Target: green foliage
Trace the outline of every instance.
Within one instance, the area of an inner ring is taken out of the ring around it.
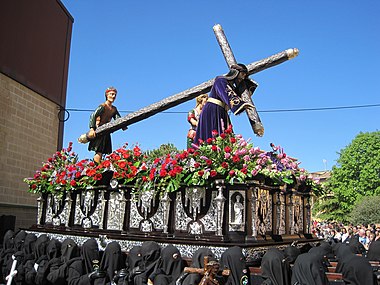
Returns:
[[[341,150],[339,159],[337,161],[337,165],[332,168],[331,177],[326,185],[333,195],[329,198],[325,199],[322,206],[330,211],[326,212],[326,218],[338,221],[347,221],[348,215],[353,209],[355,202],[363,196],[367,196],[380,195],[380,131],[368,133],[359,133],[348,146]]]
[[[168,144],[164,144],[160,145],[160,147],[156,149],[146,151],[144,154],[147,156],[148,160],[153,160],[158,157],[163,157],[167,155],[172,155],[172,154],[180,152],[175,145],[171,143],[166,143]]]
[[[372,197],[365,197],[359,200],[356,204],[349,217],[350,222],[354,224],[372,224],[370,223],[376,224],[380,223],[380,213],[379,209],[380,201],[380,196],[374,196]]]

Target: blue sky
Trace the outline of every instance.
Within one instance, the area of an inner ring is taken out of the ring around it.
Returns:
[[[265,128],[265,134],[261,138],[254,135],[245,114],[231,117],[235,133],[242,134],[246,139],[251,138],[255,146],[268,151],[270,142],[282,146],[287,154],[298,159],[303,167],[311,172],[328,169],[335,165],[340,150],[348,145],[359,132],[373,132],[379,129],[379,107],[309,111],[273,111],[356,106],[380,104],[378,87],[380,60],[380,1],[325,0],[315,1],[279,1],[265,0],[235,1],[195,0],[189,1],[61,0],[74,18],[69,69],[69,75],[66,107],[70,109],[93,110],[104,101],[104,90],[111,85],[119,89],[115,104],[123,116],[227,72],[227,67],[212,29],[216,23],[222,26],[238,62],[251,63],[290,48],[299,48],[300,54],[296,58],[251,76],[259,85],[254,94],[253,99]],[[194,99],[128,127],[128,131],[116,131],[112,136],[114,150],[127,142],[131,145],[138,143],[143,150],[158,148],[161,144],[172,143],[179,149],[186,148],[187,120],[187,111],[194,107]],[[82,158],[90,158],[93,154],[87,151],[87,146],[76,142],[77,137],[88,130],[89,111],[70,111],[70,118],[65,122],[64,145],[74,141],[73,149]]]

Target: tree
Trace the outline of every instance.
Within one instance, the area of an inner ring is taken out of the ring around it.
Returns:
[[[363,196],[369,196],[380,195],[380,131],[366,133],[359,133],[352,141],[349,145],[340,151],[338,160],[336,165],[332,168],[331,177],[327,183],[327,187],[331,192],[331,198],[325,200],[323,207],[329,211],[324,214],[326,218],[338,221],[347,221],[349,213],[351,212],[356,201]]]
[[[379,209],[380,201],[380,196],[374,196],[372,197],[364,197],[356,203],[354,208],[350,214],[349,219],[350,222],[357,225],[360,224],[376,224],[380,223],[380,213]]]
[[[167,155],[169,154],[178,153],[179,151],[174,144],[170,143],[166,143],[168,144],[164,144],[160,145],[160,147],[156,149],[146,151],[145,154],[148,158],[152,159],[152,160],[158,157],[162,157]]]

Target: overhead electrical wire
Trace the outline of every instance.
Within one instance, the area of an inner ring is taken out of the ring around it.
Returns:
[[[310,108],[288,109],[284,109],[262,110],[258,110],[258,113],[273,113],[294,112],[299,112],[320,111],[334,110],[351,109],[365,108],[376,107],[380,107],[380,104],[369,104],[365,105],[356,105],[346,106],[326,107]],[[66,108],[65,111],[70,112],[92,112],[95,110],[91,109]],[[189,112],[185,111],[163,111],[159,113],[174,114],[185,114]],[[135,111],[125,110],[119,110],[120,113],[132,113]]]

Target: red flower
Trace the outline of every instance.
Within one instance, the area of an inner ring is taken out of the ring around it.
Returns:
[[[70,183],[71,186],[75,187],[77,183],[75,180],[71,180]]]
[[[125,168],[127,164],[126,163],[125,161],[120,161],[118,164],[119,167],[123,169]]]
[[[131,173],[134,175],[136,175],[137,171],[138,171],[137,167],[136,167],[132,165],[130,168],[131,169]]]
[[[224,149],[225,152],[230,153],[232,149],[230,148],[232,147],[226,146]]]
[[[226,137],[226,135],[227,134],[224,133],[220,134],[220,137],[223,139],[227,138]]]
[[[234,170],[230,170],[232,171],[229,171],[229,175],[232,177],[236,175],[234,174],[236,174]]]
[[[231,134],[232,132],[232,125],[229,125],[225,131],[223,131],[227,134]]]
[[[240,157],[236,155],[235,156],[234,155],[232,159],[234,163],[236,163],[240,161]]]
[[[212,160],[208,159],[206,161],[207,166],[208,165],[212,165]]]
[[[98,173],[97,173],[94,178],[94,180],[101,180],[102,178],[102,174]]]
[[[236,143],[236,138],[235,137],[231,137],[230,140],[231,143]]]
[[[217,173],[215,170],[211,170],[210,172],[210,176],[213,177],[214,177],[218,174]]]
[[[188,152],[187,151],[183,151],[179,156],[180,159],[184,159],[188,157]]]
[[[31,189],[35,190],[37,187],[37,185],[36,184],[32,184],[31,187]]]
[[[81,172],[76,172],[75,175],[76,178],[80,178],[81,176]]]
[[[135,156],[140,156],[141,155],[141,151],[139,147],[137,146],[135,146],[133,150]]]
[[[63,179],[63,181],[62,179],[60,183],[63,185],[66,185],[67,183],[67,181]]]
[[[205,141],[209,144],[212,144],[213,140],[212,138],[209,138]]]
[[[103,160],[102,163],[102,167],[106,168],[110,167],[111,163],[109,160]]]
[[[146,176],[142,176],[142,180],[145,182],[149,181],[148,180],[148,178]]]
[[[154,179],[154,175],[156,170],[156,168],[152,168],[150,171],[150,173],[149,177],[151,181]]]
[[[242,168],[241,171],[242,173],[247,174],[248,171],[247,168]]]
[[[216,152],[218,148],[217,147],[216,145],[212,145],[211,150],[215,152]]]
[[[95,175],[96,173],[97,172],[93,169],[87,169],[86,171],[86,175],[91,177]]]
[[[204,174],[204,171],[203,170],[199,170],[201,171],[198,171],[198,174],[201,178]]]
[[[196,162],[194,165],[195,168],[199,168],[200,167],[200,163]]]
[[[218,131],[216,130],[212,130],[212,136],[215,137],[218,135]]]
[[[167,175],[167,171],[165,169],[161,169],[159,175],[161,177],[165,177]]]
[[[229,166],[227,162],[222,162],[221,166],[223,167],[221,168],[227,169]]]

